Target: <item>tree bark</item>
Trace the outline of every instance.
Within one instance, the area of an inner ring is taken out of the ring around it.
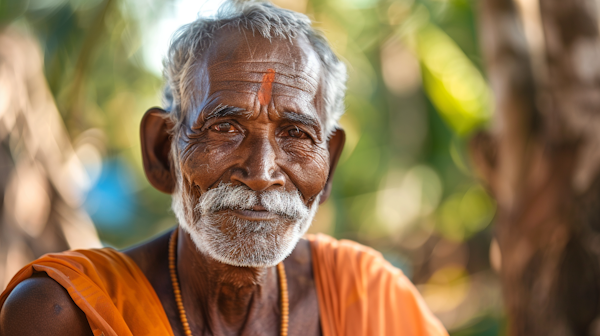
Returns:
[[[516,4],[509,0],[485,0],[480,5],[480,20],[481,43],[496,104],[493,128],[489,133],[478,133],[471,141],[471,151],[475,166],[497,201],[496,236],[502,253],[501,274],[510,335],[600,335],[600,235],[600,87],[600,48],[596,4],[586,0],[540,0],[539,7],[544,44],[526,40],[522,27],[527,16],[519,14]],[[529,57],[535,53],[543,57]]]
[[[31,37],[9,28],[0,30],[0,148],[0,292],[17,271],[27,263],[46,253],[63,251],[67,249],[101,247],[95,227],[81,204],[85,191],[81,182],[81,177],[88,177],[74,150],[43,74],[42,54],[35,40]]]

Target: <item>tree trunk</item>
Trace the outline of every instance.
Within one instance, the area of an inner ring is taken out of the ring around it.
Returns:
[[[102,247],[94,226],[81,204],[85,191],[84,184],[87,174],[76,155],[43,74],[42,55],[34,39],[9,28],[0,30],[0,260],[0,291],[2,291],[14,274],[27,263],[46,253],[63,251],[67,249]]]
[[[600,238],[600,173],[599,169],[600,143],[600,53],[596,4],[587,0],[541,0],[539,4],[524,0],[516,4],[509,0],[485,0],[480,5],[480,37],[496,105],[493,127],[489,133],[478,133],[471,141],[471,151],[475,166],[497,201],[496,236],[502,255],[501,274],[510,335],[600,335]],[[535,31],[540,33],[537,41]]]

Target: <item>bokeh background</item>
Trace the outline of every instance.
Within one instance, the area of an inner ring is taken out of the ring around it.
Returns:
[[[347,143],[336,173],[332,197],[321,207],[311,230],[353,240],[374,247],[412,279],[435,314],[454,335],[503,335],[505,327],[499,281],[495,271],[501,262],[490,224],[495,215],[495,204],[475,178],[466,150],[467,137],[476,129],[486,127],[491,117],[493,99],[482,68],[477,34],[476,0],[275,0],[276,5],[307,14],[325,34],[339,56],[349,65],[347,111],[340,122],[347,132]],[[140,153],[139,122],[147,108],[161,105],[162,60],[174,30],[201,15],[213,15],[221,0],[0,0],[0,8],[0,104],[0,187],[4,197],[0,225],[0,289],[25,262],[49,250],[103,245],[121,248],[136,244],[177,224],[170,210],[170,197],[153,189],[144,178]]]

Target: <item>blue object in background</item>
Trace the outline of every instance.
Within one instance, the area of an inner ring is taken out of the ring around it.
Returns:
[[[136,208],[135,193],[136,187],[133,174],[127,164],[120,158],[109,158],[103,162],[101,175],[97,182],[88,193],[84,206],[95,224],[99,229],[126,230],[134,218]]]

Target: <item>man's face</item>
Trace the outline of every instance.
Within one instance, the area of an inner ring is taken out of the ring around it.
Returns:
[[[174,197],[174,208],[183,228],[189,232],[199,249],[219,261],[239,266],[271,266],[285,258],[308,227],[318,205],[320,194],[327,181],[329,170],[329,152],[323,127],[325,118],[321,105],[321,69],[318,57],[305,38],[297,38],[291,44],[288,40],[276,39],[270,41],[249,32],[234,30],[223,30],[216,34],[212,45],[199,62],[194,93],[197,109],[189,112],[182,135],[177,140],[180,177]]]

